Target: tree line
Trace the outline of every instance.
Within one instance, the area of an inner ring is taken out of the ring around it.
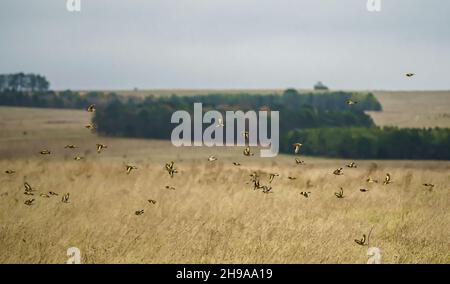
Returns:
[[[382,128],[378,127],[329,127],[323,128],[299,129],[291,131],[284,137],[280,143],[280,151],[287,153],[292,153],[292,143],[302,143],[302,153],[306,155],[330,157],[335,158],[362,159],[415,159],[450,160],[450,129],[446,128],[432,128],[422,129],[412,128],[402,129],[395,127],[386,127]]]
[[[20,72],[21,73],[7,74],[0,74],[0,92],[6,91],[19,92],[44,92],[49,90],[50,84],[48,80],[44,76],[37,74],[33,74],[31,73],[27,74]]]
[[[383,128],[376,127],[371,117],[365,114],[364,110],[382,110],[381,105],[371,93],[341,92],[328,91],[300,93],[293,89],[288,89],[281,94],[262,95],[245,93],[235,94],[225,94],[215,93],[207,95],[187,96],[165,96],[161,97],[149,96],[144,98],[120,96],[114,93],[90,92],[84,94],[68,90],[60,92],[50,91],[45,87],[40,88],[34,87],[34,91],[20,78],[20,84],[15,83],[18,79],[4,78],[12,75],[2,75],[0,93],[0,105],[83,109],[92,104],[96,105],[96,110],[93,120],[100,134],[114,136],[155,138],[168,140],[175,125],[170,123],[172,114],[178,110],[184,110],[192,114],[194,102],[203,102],[203,111],[216,110],[223,114],[227,111],[271,110],[280,112],[280,151],[287,153],[292,153],[291,143],[303,143],[302,152],[307,155],[356,159],[450,159],[450,129],[400,129],[391,127]],[[347,104],[348,99],[357,103],[352,105]]]

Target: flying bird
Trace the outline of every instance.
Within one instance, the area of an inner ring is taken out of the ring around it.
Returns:
[[[11,170],[6,170],[5,173],[8,174],[13,174],[17,171]]]
[[[103,149],[107,148],[107,145],[101,144],[96,144],[97,149],[97,153],[100,153]]]
[[[413,73],[406,73],[406,77],[407,77],[411,78],[412,77],[416,75]]]
[[[346,165],[348,168],[357,168],[357,166],[355,162],[352,162]]]
[[[358,103],[359,102],[355,101],[349,99],[349,100],[346,101],[346,104],[349,105],[354,105]]]
[[[208,157],[208,161],[210,162],[215,161],[218,159],[214,156],[212,155]]]
[[[70,195],[71,194],[67,193],[63,195],[61,201],[64,203],[69,203],[69,199]]]
[[[174,163],[172,160],[170,163],[166,163],[165,167],[171,178],[173,178],[174,174],[179,172],[174,168]]]
[[[341,186],[339,192],[336,192],[334,193],[337,198],[344,198],[343,188]]]
[[[152,204],[156,204],[157,202],[155,200],[149,199],[148,202]]]
[[[130,171],[137,169],[137,167],[132,165],[126,165],[126,173],[129,174],[132,172]]]
[[[262,186],[261,189],[262,187],[262,192],[266,194],[271,193],[272,187],[268,186]]]
[[[175,187],[171,186],[165,186],[165,188],[171,190],[175,190]]]
[[[39,152],[41,153],[39,154],[44,155],[50,155],[51,153],[52,152],[46,149],[43,150]]]
[[[296,165],[303,165],[306,163],[302,160],[299,160],[298,158],[295,158]]]
[[[217,123],[216,127],[223,127],[224,126],[222,118],[218,118],[218,125]]]
[[[293,180],[297,179],[295,178],[297,177],[288,176],[288,179]]]
[[[308,198],[311,192],[302,192],[304,191],[300,192],[300,194],[306,198]]]
[[[342,172],[343,168],[340,168],[333,171],[334,176],[335,175],[343,175],[343,170]]]
[[[25,192],[31,192],[35,190],[33,189],[32,188],[27,182],[24,182]]]
[[[299,153],[300,149],[302,146],[302,144],[300,143],[295,143],[291,145],[294,147],[294,153],[297,154]]]
[[[358,239],[353,240],[359,245],[364,246],[366,245],[366,236],[364,233],[362,239],[358,240]]]
[[[237,166],[241,166],[241,164],[237,162],[233,162],[233,165]]]
[[[362,192],[367,192],[368,190],[364,188],[363,188],[358,189]]]
[[[279,174],[277,173],[270,173],[269,176],[269,183],[273,183],[272,182],[274,178],[279,176]]]
[[[52,191],[47,192],[50,194],[48,195],[57,196],[58,196],[58,194]]]
[[[432,191],[435,185],[430,183],[424,183],[423,186],[427,187],[429,191]]]
[[[29,199],[25,201],[24,204],[29,206],[34,204],[35,199]]]
[[[93,112],[97,109],[95,109],[95,104],[92,104],[88,106],[86,110],[89,112]]]
[[[90,123],[86,125],[85,124],[85,128],[89,129],[90,130],[95,130],[96,128],[96,126],[94,124]]]
[[[252,156],[255,154],[250,151],[250,147],[248,145],[244,150],[243,152],[244,156]]]
[[[388,173],[387,172],[385,179],[383,183],[383,185],[386,185],[392,183],[390,174]]]
[[[140,215],[144,214],[144,210],[143,209],[141,210],[135,211],[135,215],[139,216]]]
[[[75,161],[79,161],[83,159],[83,157],[79,156],[75,156],[74,159]]]
[[[378,180],[376,180],[369,176],[366,180],[367,183],[378,183]]]
[[[78,148],[76,146],[72,144],[69,144],[67,145],[63,148],[69,149],[73,149]]]

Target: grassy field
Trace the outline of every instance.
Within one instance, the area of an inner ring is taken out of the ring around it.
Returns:
[[[80,248],[82,263],[363,263],[367,262],[367,246],[357,245],[353,239],[359,239],[373,227],[369,245],[381,248],[382,263],[450,263],[450,241],[448,231],[450,227],[450,162],[420,161],[356,161],[358,168],[349,169],[344,166],[350,161],[303,157],[305,165],[296,167],[293,156],[281,155],[275,158],[259,158],[257,148],[255,157],[243,157],[241,148],[174,147],[167,141],[99,137],[83,127],[90,119],[90,114],[84,111],[0,107],[0,248],[0,263],[64,263],[67,259],[66,250],[73,246]],[[271,184],[273,193],[267,194],[253,190],[249,176],[254,170],[260,174],[262,184],[268,185],[268,173],[280,173]],[[179,172],[171,179],[163,166],[173,160]],[[36,191],[34,196],[25,196],[23,182],[28,182]],[[392,174],[393,184],[381,185],[386,173]],[[380,180],[379,184],[368,184],[365,180],[369,175]],[[96,151],[96,142],[108,145],[99,155]],[[338,167],[344,167],[344,175],[336,176],[331,173]],[[344,190],[344,198],[338,199],[334,194],[341,186]],[[135,165],[137,169],[126,175],[125,164]],[[46,198],[39,194],[54,191],[60,195]],[[61,195],[70,193],[69,203],[61,203]],[[435,183],[434,190],[428,190],[422,183]],[[28,207],[23,201],[34,197],[34,204]],[[50,149],[51,155],[39,155],[41,149]],[[216,155],[218,161],[207,162],[208,155]],[[77,149],[64,149],[65,144],[76,144]],[[309,198],[301,196],[300,191],[311,191]],[[77,155],[84,157],[80,162],[72,159]],[[135,211],[144,209],[144,214],[137,216]],[[6,174],[5,170],[15,170],[15,174]],[[231,162],[240,162],[242,166],[234,166]],[[156,204],[149,203],[148,199],[156,200]],[[166,189],[172,185],[176,190]]]

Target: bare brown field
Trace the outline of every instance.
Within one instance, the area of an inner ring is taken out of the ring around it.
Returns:
[[[393,92],[383,91],[377,92],[373,93],[383,107],[383,112],[368,112],[374,120],[376,124],[381,126],[416,127],[450,127],[450,91],[401,91]]]
[[[90,120],[90,114],[83,111],[0,107],[1,130],[0,139],[0,263],[64,263],[67,259],[66,250],[73,246],[80,248],[83,263],[367,263],[367,246],[359,246],[354,241],[373,228],[369,245],[380,248],[383,263],[450,263],[450,241],[448,232],[450,227],[450,162],[424,161],[356,161],[358,168],[349,170],[343,166],[350,161],[302,157],[307,164],[296,167],[293,156],[281,155],[275,158],[266,158],[252,157],[243,157],[241,148],[174,147],[167,141],[99,137],[83,127]],[[268,173],[280,173],[272,183],[273,193],[267,194],[252,189],[249,174],[258,170],[263,184],[268,184]],[[172,160],[180,172],[171,179],[164,169],[164,164]],[[24,181],[37,190],[34,196],[24,195]],[[109,147],[98,155],[95,149],[96,142],[105,144]],[[381,185],[386,173],[392,174],[393,184]],[[379,179],[379,184],[369,184],[364,180],[369,176]],[[344,167],[344,175],[336,176],[331,173],[338,167]],[[55,191],[59,196],[44,198],[38,194]],[[125,164],[135,165],[137,169],[126,175]],[[70,203],[60,202],[63,193],[70,193]],[[333,194],[344,187],[344,198],[339,199]],[[45,157],[38,152],[46,147],[53,153]],[[34,205],[26,206],[23,201],[35,197]],[[429,191],[422,183],[435,183],[434,189]],[[207,158],[214,153],[218,161],[208,163]],[[311,191],[309,199],[300,195],[300,191]],[[64,149],[65,144],[76,144],[77,149]],[[72,160],[75,155],[84,156],[82,161]],[[145,213],[137,217],[134,212],[142,209]],[[8,169],[16,170],[14,174],[5,174]],[[234,161],[242,163],[239,167],[232,165]],[[156,200],[156,204],[149,204],[148,199]],[[176,190],[165,189],[172,185]],[[369,192],[360,192],[363,187]],[[289,181],[288,176],[297,177]]]

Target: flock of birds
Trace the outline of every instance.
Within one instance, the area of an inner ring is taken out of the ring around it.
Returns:
[[[268,184],[262,184],[260,176],[257,172],[250,173],[250,180],[246,184],[251,184],[253,190],[261,190],[262,193],[267,194],[272,193],[272,183],[276,177],[280,177],[280,173],[269,173]],[[173,161],[165,163],[165,169],[172,179],[178,172]],[[33,196],[38,193],[28,182],[24,182],[24,195]],[[354,240],[356,244],[363,246],[368,245],[368,238],[364,233],[362,238]],[[49,198],[59,196],[57,192],[49,191],[38,195],[43,198]],[[292,147],[294,155],[298,155],[303,144],[299,143],[293,143]],[[338,191],[333,194],[339,199],[345,198],[344,190],[341,186]],[[255,155],[251,151],[250,146],[246,146],[243,151],[243,155],[248,157]],[[138,168],[136,166],[127,164],[125,168],[126,175],[130,173]],[[104,144],[96,144],[96,150],[99,155],[108,146]],[[70,193],[64,193],[61,198],[61,203],[69,203]],[[343,166],[332,171],[334,175],[339,176],[344,175]],[[387,185],[392,183],[391,175],[387,173],[382,184]],[[35,204],[35,198],[25,199],[24,204],[28,206]],[[300,195],[306,198],[310,197],[312,191],[301,191]],[[369,176],[366,180],[367,184],[376,183],[379,181]],[[355,161],[345,165],[348,169],[357,168]],[[95,112],[95,105],[91,104],[85,109],[89,112]],[[40,151],[40,155],[50,155],[52,151],[45,149]],[[84,126],[88,129],[92,131],[96,129],[95,125],[91,123]],[[216,156],[212,155],[208,157],[207,161],[214,162],[218,160]],[[241,133],[247,143],[249,134],[247,130]],[[431,191],[435,185],[431,183],[422,184]],[[295,162],[296,165],[303,165],[306,163],[296,157]],[[136,210],[134,214],[138,216],[144,214],[144,209]],[[68,144],[63,148],[68,149],[74,149],[78,147],[72,144]],[[11,175],[16,172],[8,168],[4,173]],[[349,105],[354,105],[358,101],[348,100],[345,102]],[[215,127],[223,127],[224,125],[221,119]],[[176,188],[167,184],[165,189],[175,190]],[[80,156],[75,156],[74,160],[79,161],[85,158]],[[152,204],[156,204],[157,200],[148,199],[148,203]],[[240,162],[233,162],[233,166],[241,166]],[[360,192],[368,192],[367,188],[360,188]],[[296,177],[288,176],[288,180],[295,180]],[[407,73],[406,76],[411,77],[415,75],[412,73]],[[370,231],[368,236],[370,236]]]

